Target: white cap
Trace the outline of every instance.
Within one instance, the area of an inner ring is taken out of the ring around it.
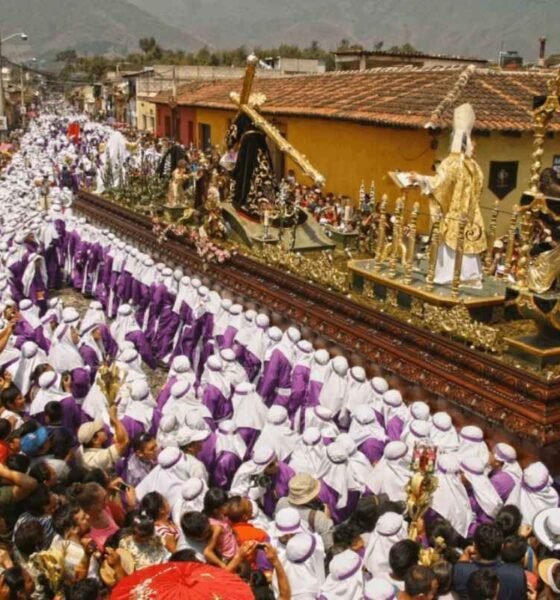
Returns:
[[[387,444],[384,449],[383,456],[388,460],[397,460],[402,458],[407,455],[408,449],[405,443],[397,440],[398,441],[392,441]]]
[[[390,537],[398,533],[403,525],[403,516],[394,512],[386,512],[378,520],[374,531],[384,536]]]
[[[410,408],[410,412],[414,419],[425,421],[428,421],[430,416],[430,408],[425,402],[421,401],[416,401],[411,404]]]
[[[330,356],[327,350],[323,349],[318,349],[320,350],[315,351],[314,356],[314,358],[313,356],[315,362],[321,365],[326,365],[330,359]]]
[[[337,356],[332,359],[332,365],[333,369],[338,375],[342,376],[346,375],[349,366],[347,359],[343,356]]]
[[[400,391],[393,389],[386,391],[383,395],[383,401],[388,405],[394,407],[398,407],[403,404],[403,400]]]
[[[157,461],[160,466],[165,469],[173,466],[179,462],[183,456],[183,452],[179,448],[173,447],[169,447],[162,449],[158,456]]]
[[[384,378],[380,377],[375,377],[371,380],[371,384],[375,391],[376,391],[380,394],[383,394],[388,391],[389,387],[388,383]]]
[[[283,424],[287,421],[288,417],[288,412],[285,407],[279,405],[275,405],[270,407],[267,413],[267,421],[272,424],[277,425]]]
[[[271,447],[264,445],[259,445],[257,449],[253,451],[252,455],[252,459],[255,464],[263,466],[267,465],[275,459],[276,455],[274,451]]]

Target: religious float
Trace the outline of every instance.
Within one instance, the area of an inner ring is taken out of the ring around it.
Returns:
[[[423,398],[436,410],[446,409],[458,423],[495,423],[492,433],[498,440],[514,440],[523,458],[538,456],[552,465],[560,444],[560,321],[557,317],[560,295],[556,288],[560,262],[556,237],[544,244],[535,237],[544,220],[555,232],[560,213],[560,202],[541,191],[542,151],[548,124],[559,107],[560,75],[552,80],[546,101],[535,110],[535,148],[529,188],[510,217],[509,230],[498,258],[495,251],[498,205],[485,224],[471,201],[456,203],[454,210],[430,210],[430,235],[419,235],[417,225],[421,206],[406,201],[411,184],[425,186],[432,198],[438,198],[436,182],[392,173],[398,187],[394,198],[371,198],[369,227],[358,232],[346,211],[336,231],[320,226],[307,210],[291,198],[284,182],[271,181],[264,138],[286,152],[317,186],[325,180],[257,111],[264,98],[251,93],[255,62],[251,58],[241,94],[230,96],[240,111],[230,134],[238,153],[231,166],[232,196],[218,200],[227,233],[201,244],[208,213],[201,209],[200,218],[190,225],[183,206],[178,218],[153,205],[136,206],[81,191],[75,208],[103,226],[111,226],[120,236],[140,241],[153,254],[203,275],[245,304],[270,311],[276,323],[296,322],[316,345],[343,351],[373,374],[383,374],[411,400]],[[471,165],[462,136],[458,152],[463,158],[450,161],[450,169],[466,169],[466,181],[479,186],[475,167]],[[464,281],[465,258],[477,254],[481,278],[475,282]],[[448,280],[442,285],[437,278],[443,243],[451,248],[445,259]],[[343,234],[352,235],[356,242],[350,251]],[[210,243],[223,250],[222,255],[205,250]],[[451,204],[464,196],[457,194],[451,200]]]

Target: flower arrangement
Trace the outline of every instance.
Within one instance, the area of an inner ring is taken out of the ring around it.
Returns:
[[[198,255],[205,264],[212,263],[222,264],[231,258],[233,253],[213,242],[208,236],[202,226],[199,230],[181,225],[167,223],[156,217],[152,217],[152,231],[156,235],[158,243],[162,244],[167,239],[169,234],[179,237],[185,237],[195,248]]]

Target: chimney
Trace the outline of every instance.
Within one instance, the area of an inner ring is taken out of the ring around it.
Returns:
[[[545,67],[546,51],[546,46],[547,38],[545,37],[540,37],[539,40],[539,55],[538,66],[541,67]]]

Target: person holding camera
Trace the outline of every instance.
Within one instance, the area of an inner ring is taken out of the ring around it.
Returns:
[[[319,481],[310,475],[305,473],[300,473],[291,478],[289,482],[289,493],[287,497],[280,498],[276,507],[276,513],[284,508],[289,507],[295,508],[299,513],[303,523],[305,522],[310,531],[321,536],[326,552],[333,546],[333,534],[334,524],[330,516],[328,507],[324,503],[320,501],[319,496],[321,485]]]

